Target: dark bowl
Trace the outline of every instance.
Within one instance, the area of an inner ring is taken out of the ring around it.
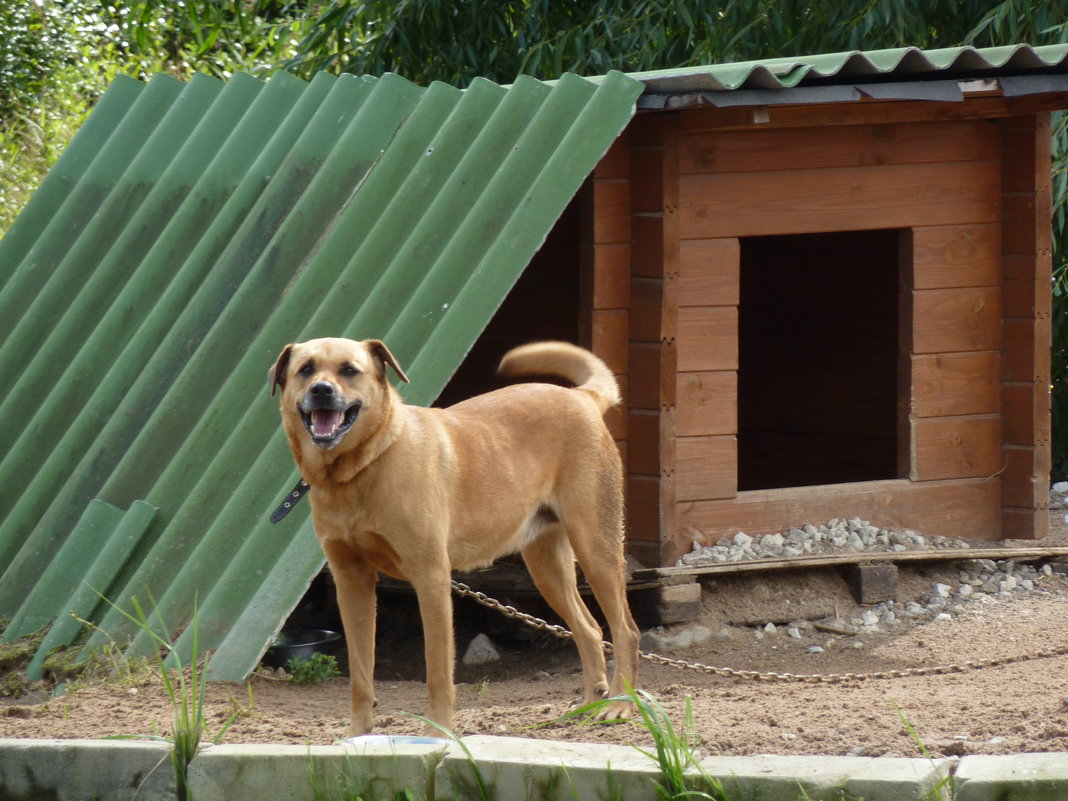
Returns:
[[[342,636],[340,633],[328,630],[294,629],[283,631],[276,635],[262,660],[264,664],[270,667],[284,667],[288,660],[295,657],[307,659],[316,653],[334,654],[338,647]]]

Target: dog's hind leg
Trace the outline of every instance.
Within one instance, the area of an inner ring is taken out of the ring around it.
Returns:
[[[562,525],[554,524],[545,528],[536,539],[520,551],[536,586],[549,605],[560,615],[571,630],[580,656],[584,679],[583,702],[589,703],[603,699],[608,691],[605,659],[602,644],[602,632],[577,590],[574,554]]]
[[[617,500],[618,494],[612,481],[602,483],[603,501],[595,506],[595,519],[588,513],[589,507],[583,507],[580,514],[565,518],[571,526],[571,542],[579,564],[605,618],[611,634],[615,666],[609,693],[611,697],[626,696],[636,685],[639,656],[639,632],[630,611],[626,594],[626,575],[622,542],[623,537],[621,504]],[[630,701],[616,701],[599,713],[598,719],[630,718],[633,710]]]
[[[368,733],[372,728],[375,701],[373,679],[375,654],[376,600],[375,589],[377,574],[374,568],[353,553],[344,545],[334,540],[324,539],[322,545],[337,587],[337,598],[347,644],[350,678],[351,713],[349,735],[356,736]]]
[[[625,590],[624,570],[620,559],[618,565],[612,555],[593,550],[579,555],[579,563],[608,624],[612,639],[615,668],[608,694],[612,697],[626,696],[636,684],[639,655],[639,631],[630,613]],[[614,702],[599,713],[598,719],[610,719],[630,717],[632,711],[630,701]]]

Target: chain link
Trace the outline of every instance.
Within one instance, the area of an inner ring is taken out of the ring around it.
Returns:
[[[1023,662],[1068,655],[1068,644],[1030,654],[970,660],[955,664],[863,673],[825,674],[802,674],[765,672],[721,667],[671,658],[648,652],[640,652],[640,658],[656,664],[726,677],[758,681],[808,683],[844,683],[957,673]],[[572,632],[563,626],[553,624],[498,601],[460,582],[452,581],[452,587],[459,595],[471,598],[485,607],[497,610],[510,619],[517,620],[538,630],[546,631],[561,639],[573,639]],[[612,653],[612,643],[601,642],[607,653]]]

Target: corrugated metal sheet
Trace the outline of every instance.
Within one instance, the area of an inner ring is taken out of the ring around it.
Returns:
[[[116,81],[0,245],[0,353],[11,371],[0,390],[0,538],[0,617],[12,619],[3,637],[10,639],[56,622],[33,666],[55,645],[71,643],[84,629],[68,610],[100,626],[88,645],[138,634],[97,593],[119,601],[151,594],[172,631],[181,632],[197,603],[201,646],[214,649],[213,676],[236,679],[245,676],[324,562],[304,507],[273,527],[266,516],[298,478],[263,377],[285,343],[325,334],[384,338],[414,380],[404,391],[412,403],[432,403],[577,189],[631,117],[642,84],[617,73],[595,83],[570,75],[551,85],[524,77],[508,88],[479,80],[463,91],[441,84],[420,88],[398,77],[318,76],[308,84],[281,72],[265,83],[240,74],[225,84],[201,75],[184,84],[161,75],[144,84],[123,77]]]
[[[741,90],[779,90],[811,85],[841,84],[888,79],[904,81],[942,77],[997,75],[1055,68],[1065,69],[1068,58],[1068,44],[1035,47],[1025,44],[985,48],[961,47],[927,50],[910,47],[870,51],[856,51],[809,56],[776,58],[745,62],[634,73],[630,76],[645,82],[648,93],[719,92]]]

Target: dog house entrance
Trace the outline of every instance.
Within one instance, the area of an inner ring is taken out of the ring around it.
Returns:
[[[898,393],[900,234],[896,229],[832,233],[741,238],[738,400],[738,490],[753,490],[898,478]]]

